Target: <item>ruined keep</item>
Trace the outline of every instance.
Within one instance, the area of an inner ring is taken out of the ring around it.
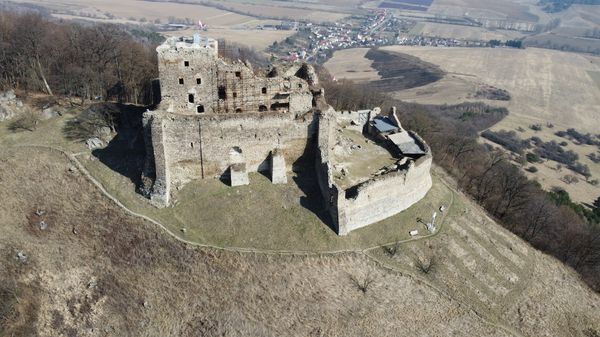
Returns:
[[[229,181],[231,186],[248,185],[248,172],[267,172],[274,184],[288,183],[287,173],[298,159],[310,149],[317,153],[316,174],[336,231],[340,234],[346,234],[352,230],[381,220],[402,211],[422,198],[431,186],[430,168],[431,154],[425,142],[415,134],[403,130],[396,118],[397,128],[380,133],[381,120],[385,119],[377,109],[362,112],[338,113],[327,105],[313,68],[309,65],[297,63],[263,72],[248,63],[219,57],[218,41],[196,35],[193,39],[171,38],[157,48],[158,56],[161,101],[156,110],[145,112],[143,120],[147,157],[144,169],[144,181],[151,181],[148,191],[152,203],[159,207],[169,206],[173,191],[192,180],[219,177]],[[394,161],[386,172],[370,172],[371,166],[362,169],[360,164],[352,164],[353,156],[339,156],[335,154],[336,133],[342,129],[352,131],[352,137],[363,137],[376,151],[364,152],[366,156],[376,154]],[[342,172],[345,176],[349,170],[359,176],[345,181],[336,178]],[[394,143],[403,143],[404,152]],[[340,171],[338,162],[346,166]]]

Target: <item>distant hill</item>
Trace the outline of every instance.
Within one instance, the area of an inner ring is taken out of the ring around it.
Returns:
[[[569,8],[571,5],[575,4],[596,5],[600,5],[600,0],[542,0],[538,3],[544,11],[552,13],[555,12],[559,12]]]

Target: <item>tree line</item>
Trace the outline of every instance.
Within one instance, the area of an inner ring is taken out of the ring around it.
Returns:
[[[545,192],[536,181],[529,180],[517,166],[513,164],[504,152],[479,143],[477,139],[480,132],[496,123],[508,113],[505,109],[489,107],[481,103],[467,103],[456,105],[422,105],[397,101],[368,88],[364,85],[358,86],[348,81],[336,82],[328,81],[326,76],[322,76],[327,100],[337,109],[352,109],[377,106],[387,109],[392,105],[396,106],[404,126],[417,132],[426,140],[432,149],[435,161],[455,178],[460,188],[486,209],[500,224],[542,251],[554,256],[580,273],[585,282],[596,291],[600,291],[600,226],[587,220],[577,212],[565,191]],[[594,212],[600,213],[600,201],[596,201]]]
[[[54,21],[38,13],[18,13],[5,11],[0,13],[0,91],[11,88],[27,91],[40,91],[52,95],[63,95],[88,100],[112,100],[123,102],[150,104],[153,100],[152,79],[157,77],[155,41],[139,34],[133,35],[123,27],[106,24],[87,25]]]

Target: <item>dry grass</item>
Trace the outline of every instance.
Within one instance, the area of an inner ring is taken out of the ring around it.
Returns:
[[[81,160],[95,178],[99,180],[107,190],[132,210],[149,216],[161,222],[179,237],[196,242],[227,247],[239,247],[282,250],[327,251],[370,247],[395,241],[409,239],[409,231],[424,226],[417,223],[417,218],[430,216],[431,212],[443,204],[449,204],[452,192],[436,178],[434,186],[424,199],[404,212],[373,225],[354,231],[349,236],[339,237],[328,227],[329,219],[324,209],[318,188],[311,173],[312,167],[305,168],[305,173],[289,175],[290,184],[273,186],[268,178],[260,174],[250,174],[250,185],[233,188],[215,179],[209,179],[191,182],[175,194],[175,206],[163,209],[157,209],[151,206],[146,199],[134,192],[134,187],[129,179],[115,172],[93,157]],[[264,236],[266,230],[270,235]]]
[[[28,325],[40,336],[66,336],[86,330],[89,336],[103,336],[108,333],[123,336],[190,336],[245,335],[276,336],[286,335],[309,336],[388,335],[407,334],[419,336],[443,335],[450,331],[459,336],[481,335],[506,336],[505,332],[485,323],[472,311],[413,278],[381,268],[360,253],[329,256],[289,256],[242,254],[206,249],[195,249],[177,242],[154,226],[125,215],[102,195],[80,174],[68,172],[69,163],[61,154],[42,150],[4,149],[0,153],[4,166],[0,174],[0,195],[5,201],[0,206],[0,228],[5,235],[0,237],[0,255],[3,265],[13,260],[14,249],[24,250],[30,258],[27,264],[15,266],[21,291],[39,286],[34,295],[30,293],[20,301],[17,309],[22,310],[25,300],[35,298],[39,305],[28,310],[36,325]],[[46,230],[33,236],[27,229],[27,215],[39,208],[56,211],[57,216]],[[365,293],[356,287],[349,275],[362,282],[367,277],[373,280]],[[20,321],[10,320],[4,325],[9,329],[16,328]]]
[[[256,1],[252,3],[233,1],[224,1],[224,6],[231,9],[259,17],[265,16],[284,19],[295,20],[305,20],[318,23],[329,22],[334,22],[342,19],[348,16],[348,14],[338,13],[336,7],[324,6],[320,4],[314,4],[311,6],[306,6],[306,3],[302,3],[303,7],[309,8],[296,8],[293,2],[267,1]]]
[[[549,190],[555,187],[561,188],[567,191],[573,200],[577,202],[591,204],[597,199],[600,194],[600,186],[594,186],[586,181],[584,176],[568,169],[561,165],[564,168],[558,169],[559,162],[551,161],[535,164],[529,163],[524,167],[534,166],[539,170],[534,173],[523,171],[527,176],[538,181],[544,189]],[[535,136],[540,138],[545,142],[554,141],[558,143],[565,141],[568,144],[562,148],[566,150],[571,150],[579,155],[578,162],[589,166],[592,176],[589,180],[600,179],[600,165],[594,162],[588,158],[588,154],[600,152],[600,149],[596,146],[575,144],[570,140],[555,135],[555,131],[564,131],[564,129],[555,127],[550,129],[546,125],[542,125],[542,131],[532,131],[527,125],[522,122],[513,121],[512,123],[503,123],[493,128],[498,130],[502,128],[515,131],[520,138],[527,139]],[[568,184],[562,179],[568,174],[578,177],[579,182]],[[491,143],[494,147],[499,145]]]
[[[538,17],[530,13],[529,6],[536,3],[532,0],[478,0],[436,0],[430,8],[428,12],[448,15],[463,16],[467,11],[471,17],[475,17],[491,19],[507,19],[519,21],[538,22]]]
[[[507,106],[511,114],[497,126],[502,127],[503,123],[511,123],[515,120],[527,125],[537,121],[543,124],[550,122],[560,127],[573,127],[580,130],[593,132],[600,129],[600,122],[596,117],[600,103],[600,89],[587,72],[600,70],[600,58],[592,58],[572,53],[530,48],[523,50],[514,49],[468,48],[450,48],[386,47],[385,50],[391,50],[409,54],[440,66],[444,71],[475,83],[481,82],[510,91],[513,98]],[[423,98],[441,103],[450,103],[464,100],[469,93],[464,93],[458,97],[435,92],[417,97],[416,90],[427,90],[426,86],[398,96],[419,102]]]
[[[532,249],[525,243],[506,230],[498,226],[467,198],[458,197],[440,234],[431,239],[401,245],[401,252],[391,255],[382,250],[375,250],[370,253],[382,261],[407,272],[417,272],[425,280],[463,301],[475,306],[485,317],[497,319],[514,328],[526,336],[552,335],[571,336],[583,336],[586,328],[599,329],[596,322],[600,317],[596,303],[600,298],[597,294],[591,294],[572,271],[555,260]],[[586,308],[595,312],[590,317],[579,316],[577,311]],[[565,283],[575,282],[572,287],[566,287]],[[574,302],[582,306],[574,310]],[[538,310],[543,310],[543,318]]]
[[[270,30],[244,29],[215,28],[204,32],[203,35],[209,37],[217,39],[224,39],[229,42],[242,44],[256,49],[261,51],[264,50],[274,42],[276,41],[280,42],[289,36],[293,35],[296,31]],[[191,36],[194,32],[190,30],[183,30],[185,31],[167,32],[163,33],[168,36]],[[252,24],[256,24],[264,21],[253,21]]]
[[[371,49],[368,48],[356,48],[336,51],[333,57],[327,61],[324,65],[330,73],[338,79],[347,79],[359,82],[364,81],[372,81],[381,79],[377,71],[372,67],[373,61],[365,58],[365,54]]]
[[[3,148],[0,153],[4,168],[0,172],[0,231],[0,257],[9,270],[0,269],[0,277],[15,276],[20,295],[16,310],[29,314],[6,321],[3,326],[10,331],[26,326],[39,336],[71,336],[86,330],[88,336],[118,335],[123,336],[282,336],[351,336],[366,335],[389,336],[405,335],[418,336],[507,336],[521,334],[527,336],[549,335],[582,336],[585,329],[598,330],[600,298],[585,287],[574,273],[552,259],[535,252],[524,243],[486,218],[480,209],[461,196],[449,211],[449,224],[434,239],[401,245],[403,250],[391,257],[378,250],[371,252],[378,263],[360,253],[314,256],[245,254],[189,247],[176,241],[153,225],[125,215],[94,188],[81,174],[68,172],[69,162],[59,153],[45,150]],[[435,272],[424,276],[412,266],[412,256],[425,253],[434,255],[438,263]],[[48,229],[32,234],[27,217],[38,209],[52,211]],[[28,255],[28,263],[20,264],[13,257],[17,249]]]
[[[516,39],[520,38],[524,35],[516,31],[500,30],[490,30],[479,27],[473,27],[438,23],[428,22],[421,22],[411,32],[412,34],[453,39],[476,40],[481,40],[488,41],[493,39],[502,40]]]
[[[368,180],[380,169],[393,165],[398,161],[389,151],[382,146],[365,137],[362,133],[359,128],[343,127],[337,135],[336,142],[340,142],[344,145],[336,145],[333,150],[334,156],[333,160],[335,172],[334,175],[336,182],[342,189],[350,188]],[[352,150],[352,146],[361,146]],[[344,174],[340,171],[344,167]]]
[[[211,7],[191,4],[184,4],[164,2],[151,2],[139,0],[50,0],[46,1],[30,0],[25,1],[21,0],[15,2],[22,2],[33,3],[44,6],[48,8],[62,12],[67,11],[72,11],[76,13],[91,14],[101,17],[106,13],[110,13],[115,16],[117,20],[132,18],[138,19],[145,18],[150,21],[158,19],[165,23],[168,22],[168,17],[185,18],[191,18],[194,22],[201,18],[204,23],[214,27],[228,27],[242,24],[254,20],[254,18],[229,12]]]
[[[420,87],[391,93],[395,98],[425,104],[457,104],[462,102],[480,100],[473,97],[478,88],[489,85],[509,91],[512,97],[510,102],[486,101],[488,104],[508,107],[510,114],[492,128],[496,130],[504,129],[509,130],[528,129],[523,133],[518,134],[523,138],[528,138],[534,135],[540,136],[545,141],[555,140],[560,141],[564,140],[552,135],[555,131],[574,128],[581,132],[597,132],[600,128],[600,121],[597,117],[600,100],[600,85],[598,85],[600,69],[600,58],[556,51],[531,48],[525,50],[507,49],[437,48],[421,47],[404,47],[397,46],[383,48],[412,55],[439,66],[448,73],[442,80]],[[564,175],[571,172],[565,169],[561,171],[554,170],[556,163],[550,163],[538,166],[539,171],[531,176],[537,178],[544,187],[549,189],[556,186],[566,189],[576,201],[591,203],[600,193],[600,187],[589,185],[581,176],[580,183],[567,185],[561,179]],[[595,151],[595,147],[576,145],[570,142],[567,148],[579,153],[580,161],[591,168],[593,179],[600,178],[600,166],[588,159],[587,155]],[[355,60],[364,57],[364,49],[345,50],[344,62],[349,64]],[[532,124],[545,124],[552,123],[555,127],[535,134],[527,127]],[[335,77],[344,76],[344,68],[328,67]],[[334,65],[340,62],[335,56],[330,62]]]

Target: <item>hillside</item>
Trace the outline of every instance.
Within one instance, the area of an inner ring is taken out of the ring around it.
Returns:
[[[440,67],[446,74],[441,80],[420,87],[392,92],[394,98],[424,104],[455,104],[467,101],[484,101],[488,104],[509,108],[510,114],[491,129],[496,130],[509,130],[517,132],[520,138],[525,139],[535,136],[545,141],[565,141],[560,137],[555,136],[555,132],[572,128],[584,133],[590,132],[595,134],[600,127],[597,115],[600,104],[600,83],[597,76],[600,72],[600,58],[592,56],[534,48],[519,49],[407,47],[402,45],[381,48],[385,51],[410,55]],[[600,193],[600,187],[585,182],[585,178],[579,174],[580,183],[568,184],[562,180],[570,171],[556,169],[557,162],[550,161],[536,166],[539,171],[529,175],[537,179],[548,190],[556,186],[566,189],[577,202],[592,203]],[[363,48],[339,52],[325,65],[336,78],[352,78],[351,67],[352,62],[368,62]],[[590,167],[593,179],[600,177],[600,167],[587,156],[597,151],[596,147],[567,142],[564,148],[578,153],[580,162]],[[508,91],[511,97],[510,101],[494,100],[485,100],[477,95],[480,90],[491,87]],[[375,71],[374,65],[365,63],[362,72]],[[528,126],[538,124],[543,126],[541,131],[533,131]],[[353,78],[360,81],[368,80],[377,84],[377,78]]]
[[[0,172],[0,230],[0,266],[2,335],[77,336],[103,336],[107,334],[136,336],[261,335],[336,336],[362,335],[463,336],[592,336],[600,330],[600,297],[585,286],[575,273],[557,261],[538,252],[488,218],[482,210],[463,195],[455,191],[437,235],[388,247],[358,248],[340,252],[305,253],[211,248],[181,242],[156,225],[131,215],[107,198],[64,153],[40,147],[15,147],[28,144],[52,145],[73,152],[88,152],[77,145],[64,140],[56,131],[59,117],[41,124],[37,131],[10,135],[5,132],[6,123],[0,124],[1,160],[3,168]],[[437,176],[451,189],[452,184],[441,170],[435,170]],[[262,214],[271,214],[270,204],[259,204]],[[432,269],[425,268],[433,260]]]

